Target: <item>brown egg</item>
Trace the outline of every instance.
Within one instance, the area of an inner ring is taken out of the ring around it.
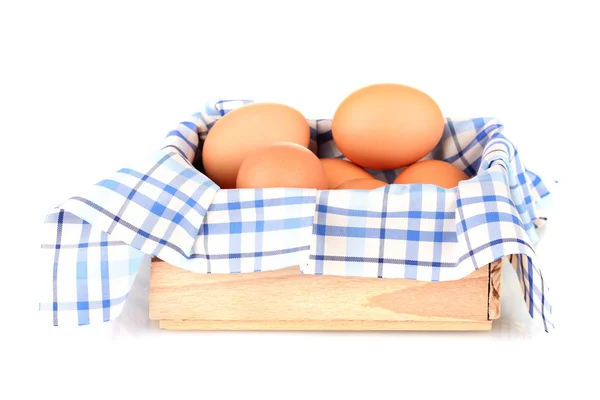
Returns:
[[[448,162],[437,160],[423,160],[410,165],[400,172],[393,183],[396,184],[433,184],[448,189],[456,187],[460,181],[468,179],[468,176],[461,170]]]
[[[338,189],[358,189],[369,190],[379,188],[387,185],[387,183],[373,178],[367,178],[365,179],[356,179],[345,182],[335,188]]]
[[[209,132],[205,141],[202,152],[202,159],[205,172],[207,176],[222,188],[234,188],[238,171],[247,154],[265,146],[277,142],[289,142],[308,147],[310,140],[310,128],[304,116],[298,111],[288,106],[274,103],[252,103],[230,111],[218,120]]]
[[[347,181],[364,178],[365,179],[372,179],[372,175],[363,168],[343,159],[331,158],[322,158],[321,162],[328,180],[329,188],[332,189],[336,188],[341,184]]]
[[[334,141],[342,153],[354,163],[366,168],[378,170],[389,170],[403,167],[419,160],[432,151],[440,140],[444,129],[444,119],[440,109],[433,99],[421,91],[408,86],[397,84],[376,84],[357,90],[344,99],[335,112],[332,123],[332,132]]]
[[[237,177],[236,188],[269,188],[278,187],[328,189],[327,177],[321,163],[315,154],[303,146],[293,143],[286,142],[284,143],[275,143],[254,151],[247,156],[240,167]]]

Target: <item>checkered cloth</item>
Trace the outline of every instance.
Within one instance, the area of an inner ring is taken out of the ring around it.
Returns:
[[[231,101],[212,102],[168,134],[162,149],[138,160],[58,206],[46,217],[42,247],[44,270],[40,309],[54,325],[87,324],[115,319],[121,311],[139,267],[155,256],[178,267],[198,273],[239,273],[264,271],[299,265],[305,274],[414,279],[428,281],[443,281],[459,279],[497,259],[508,258],[516,270],[530,315],[542,323],[546,331],[553,326],[548,319],[551,309],[547,299],[548,290],[535,259],[536,229],[545,222],[544,206],[550,194],[539,177],[525,168],[515,147],[502,133],[503,126],[495,119],[447,119],[442,140],[426,158],[444,159],[465,171],[471,178],[448,190],[432,185],[390,185],[370,191],[281,188],[221,190],[203,174],[200,156],[202,144],[214,123],[227,112],[250,101]],[[332,139],[331,120],[308,120],[311,130],[311,149],[321,157],[343,157]],[[400,170],[390,171],[369,171],[376,177],[391,183]]]

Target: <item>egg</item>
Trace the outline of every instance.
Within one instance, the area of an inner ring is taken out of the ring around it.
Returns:
[[[332,122],[332,133],[334,142],[342,153],[354,163],[363,167],[376,170],[389,170],[403,167],[419,160],[432,151],[441,139],[444,128],[444,118],[439,107],[431,97],[418,89],[401,84],[383,83],[364,87],[352,93],[342,101],[336,110]]]
[[[469,178],[462,170],[447,162],[439,160],[423,160],[410,165],[401,171],[392,183],[397,184],[433,184],[448,189],[456,187],[460,181],[465,180]]]
[[[328,189],[328,181],[324,170],[320,161],[314,153],[305,147],[295,143],[284,142],[271,144],[250,153],[241,164],[236,181],[236,188],[269,188],[278,187],[301,188],[312,188],[322,190]]]
[[[217,121],[210,130],[205,140],[202,151],[202,163],[206,174],[211,180],[224,189],[235,187],[238,171],[243,161],[250,152],[276,142],[287,142],[294,143],[308,148],[310,140],[310,128],[304,116],[297,110],[286,105],[275,103],[252,103],[230,111]]]
[[[328,180],[329,188],[332,189],[336,188],[341,184],[347,181],[363,178],[366,179],[372,178],[371,174],[363,168],[343,159],[333,158],[322,158],[321,162]]]
[[[362,179],[356,179],[345,182],[335,188],[338,189],[355,189],[370,190],[389,185],[385,182],[381,181],[374,178],[364,178]]]

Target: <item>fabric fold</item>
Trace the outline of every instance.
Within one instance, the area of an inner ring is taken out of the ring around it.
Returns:
[[[208,210],[189,257],[176,255],[168,262],[181,268],[198,273],[240,273],[265,271],[307,264],[315,209],[317,190],[296,188],[269,188],[267,189],[240,189],[218,190]]]
[[[456,228],[458,243],[458,267],[475,269],[501,258],[508,258],[515,269],[520,282],[527,308],[532,318],[541,320],[546,331],[553,325],[549,318],[552,310],[547,298],[549,290],[536,263],[535,245],[539,239],[536,230],[545,223],[545,218],[541,217],[536,206],[537,202],[549,196],[549,192],[539,177],[526,169],[515,147],[500,131],[493,133],[486,143],[477,174],[474,178],[459,183],[456,204]]]
[[[41,261],[44,267],[40,268],[39,285],[39,308],[44,319],[54,325],[84,325],[109,321],[117,317],[121,312],[138,270],[144,265],[149,264],[151,257],[123,242],[115,239],[100,229],[62,208],[57,208],[46,216],[42,229]]]
[[[159,150],[125,168],[118,171],[109,178],[99,182],[81,196],[73,197],[59,206],[98,229],[144,253],[159,257],[165,260],[174,259],[175,255],[189,257],[207,211],[219,187],[197,170],[178,153]]]

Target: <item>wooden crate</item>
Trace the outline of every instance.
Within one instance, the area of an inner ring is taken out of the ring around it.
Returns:
[[[266,272],[235,274],[198,274],[180,269],[155,258],[151,266],[149,307],[151,320],[159,320],[159,328],[174,330],[422,330],[490,330],[493,320],[500,316],[500,288],[502,260],[496,261],[475,271],[466,277],[456,281],[428,282],[400,279],[389,279],[304,275],[295,267]]]

